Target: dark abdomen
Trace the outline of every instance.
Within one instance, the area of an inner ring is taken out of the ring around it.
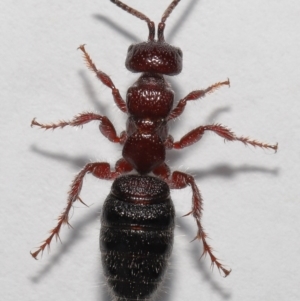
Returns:
[[[161,282],[167,267],[173,244],[174,216],[175,215],[172,201],[170,197],[168,184],[157,178],[148,176],[128,175],[117,178],[113,184],[112,189],[104,204],[101,219],[100,247],[104,272],[107,282],[113,293],[119,301],[124,300],[138,300],[149,299],[156,290]]]

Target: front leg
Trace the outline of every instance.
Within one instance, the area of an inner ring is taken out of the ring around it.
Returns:
[[[205,95],[213,92],[219,88],[224,85],[226,85],[230,86],[229,78],[228,80],[223,82],[219,82],[203,90],[196,90],[191,92],[185,97],[179,101],[177,105],[171,112],[167,120],[169,121],[181,115],[184,110],[187,103],[187,101],[194,100],[196,100],[205,96]]]
[[[42,124],[36,121],[36,118],[32,119],[31,126],[38,126],[46,130],[59,128],[63,128],[66,126],[70,126],[75,127],[82,126],[87,123],[93,121],[100,121],[99,128],[102,134],[112,142],[117,143],[123,144],[126,139],[126,133],[122,132],[120,136],[117,136],[116,131],[113,125],[109,119],[105,116],[89,112],[84,112],[76,116],[70,121],[60,121],[56,123],[46,124]]]
[[[127,113],[127,107],[125,102],[122,98],[120,94],[118,89],[117,89],[112,81],[108,75],[100,70],[96,68],[95,64],[94,64],[89,55],[86,51],[85,49],[85,45],[82,45],[78,47],[83,53],[83,55],[89,69],[95,73],[97,77],[101,82],[112,90],[112,94],[115,102],[118,107],[122,112]]]

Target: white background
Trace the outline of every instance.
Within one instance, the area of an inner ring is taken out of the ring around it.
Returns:
[[[204,88],[216,82],[231,78],[231,89],[225,87],[201,100],[188,104],[181,118],[171,125],[171,132],[176,140],[190,130],[202,124],[221,123],[233,129],[237,135],[248,135],[262,141],[279,144],[279,153],[244,146],[240,143],[224,143],[221,138],[208,132],[202,140],[188,149],[169,152],[168,161],[173,170],[182,170],[194,174],[204,199],[203,225],[211,238],[210,242],[223,263],[232,268],[232,274],[224,280],[215,269],[211,272],[209,258],[198,260],[202,251],[200,242],[189,243],[197,229],[191,217],[180,217],[191,209],[191,190],[174,191],[172,195],[177,212],[176,239],[168,276],[158,300],[171,301],[194,300],[300,300],[300,256],[299,222],[300,194],[299,182],[300,144],[299,134],[300,124],[300,1],[182,0],[167,22],[165,33],[167,41],[182,48],[184,56],[183,73],[170,79],[178,100],[194,89]],[[119,132],[124,129],[126,116],[115,107],[109,89],[101,84],[85,66],[77,47],[84,42],[96,65],[110,76],[124,97],[127,89],[139,77],[125,69],[124,64],[129,44],[147,39],[147,27],[145,23],[125,13],[108,1],[62,1],[28,0],[24,1],[0,1],[1,62],[0,81],[1,104],[0,117],[1,169],[0,180],[1,202],[0,274],[1,300],[16,300],[47,301],[70,300],[109,301],[103,282],[98,243],[100,209],[112,183],[87,176],[81,196],[90,208],[76,204],[71,218],[72,229],[64,228],[61,233],[62,244],[52,242],[50,255],[46,252],[41,260],[34,261],[29,254],[47,234],[65,205],[68,188],[74,176],[89,161],[106,161],[112,164],[121,156],[121,147],[108,142],[99,132],[97,123],[91,123],[78,130],[71,128],[46,132],[29,126],[33,117],[42,122],[53,122],[71,118],[78,113],[89,110],[109,116]],[[137,8],[157,22],[170,1],[157,1],[128,0],[127,3]]]

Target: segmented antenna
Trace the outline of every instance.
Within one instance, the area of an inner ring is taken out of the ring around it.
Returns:
[[[155,26],[154,22],[150,20],[147,16],[135,9],[129,6],[118,0],[109,0],[113,3],[130,14],[146,22],[147,22],[149,31],[148,41],[153,41],[155,36]],[[158,26],[158,40],[160,41],[164,41],[164,33],[165,23],[166,19],[170,16],[171,13],[180,1],[181,0],[173,0],[166,10],[165,11],[162,17],[161,21]]]

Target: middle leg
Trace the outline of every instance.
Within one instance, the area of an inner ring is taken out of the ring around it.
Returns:
[[[278,144],[273,145],[265,143],[242,136],[240,137],[236,136],[230,129],[219,124],[213,124],[211,125],[201,126],[191,131],[181,138],[179,141],[175,142],[172,141],[172,137],[170,135],[166,141],[166,147],[170,148],[181,149],[189,146],[199,141],[202,137],[205,131],[211,131],[228,141],[239,141],[247,145],[251,145],[257,147],[268,149],[273,149],[276,153],[278,146]]]
[[[36,118],[33,119],[31,123],[31,127],[37,126],[46,130],[52,129],[53,130],[57,128],[63,128],[66,126],[78,127],[92,121],[100,121],[99,128],[102,134],[112,142],[117,143],[123,144],[126,139],[126,134],[124,130],[119,137],[114,127],[110,120],[105,116],[104,116],[90,112],[85,112],[80,114],[79,114],[69,121],[64,121],[62,120],[56,123],[42,124],[36,121]]]

